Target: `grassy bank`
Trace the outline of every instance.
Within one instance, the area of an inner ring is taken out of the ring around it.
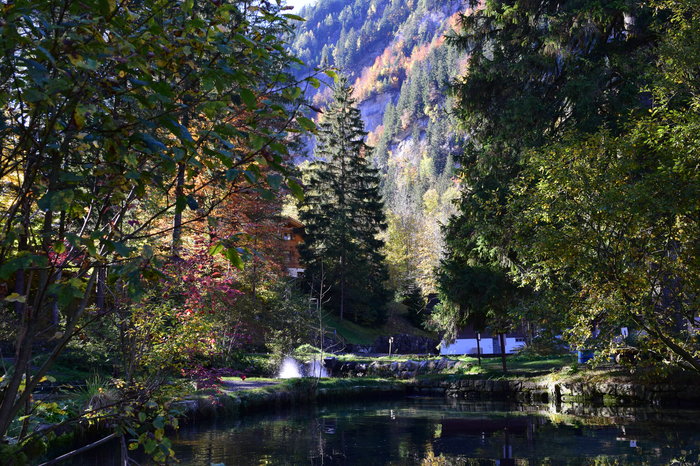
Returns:
[[[379,336],[389,336],[399,334],[408,334],[412,335],[432,338],[436,338],[436,336],[412,325],[407,319],[405,307],[394,303],[396,306],[389,314],[387,322],[383,325],[379,327],[365,327],[357,324],[346,319],[341,320],[338,316],[330,313],[324,316],[324,325],[328,328],[332,329],[348,343],[359,345],[371,345]]]
[[[576,362],[576,356],[567,354],[566,355],[544,356],[520,355],[513,355],[506,358],[508,373],[504,374],[502,370],[502,362],[500,357],[481,358],[480,364],[477,358],[469,356],[450,356],[449,359],[463,362],[470,366],[469,369],[459,369],[460,373],[490,377],[534,377],[552,373],[566,367],[574,366]],[[395,362],[440,360],[445,357],[430,355],[401,355],[372,357],[352,354],[332,355],[340,361],[347,362],[371,363],[377,361],[384,363]]]

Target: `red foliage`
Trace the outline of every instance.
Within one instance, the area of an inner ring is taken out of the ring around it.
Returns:
[[[228,307],[235,305],[236,300],[242,293],[236,286],[236,277],[231,267],[218,261],[208,253],[208,249],[198,248],[185,259],[180,259],[170,264],[166,269],[170,276],[174,277],[165,290],[166,295],[179,294],[184,297],[184,314],[193,312],[215,314],[217,310],[223,306]]]

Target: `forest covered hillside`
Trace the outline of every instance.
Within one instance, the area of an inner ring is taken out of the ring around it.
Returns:
[[[324,65],[336,67],[351,80],[368,135],[367,143],[374,148],[373,161],[382,174],[382,190],[387,209],[389,227],[386,239],[392,285],[400,292],[417,284],[426,294],[435,290],[433,271],[442,253],[440,227],[454,211],[452,203],[459,190],[453,176],[454,162],[451,155],[459,150],[461,137],[450,114],[450,100],[447,90],[449,82],[465,70],[467,57],[457,49],[446,45],[445,36],[449,34],[462,7],[460,1],[416,0],[320,0],[303,8],[299,14],[307,20],[298,28],[293,45],[294,52],[311,68]],[[331,93],[329,87],[321,86],[308,97],[318,106],[324,106]]]

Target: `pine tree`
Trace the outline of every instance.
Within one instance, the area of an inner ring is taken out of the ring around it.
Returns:
[[[407,316],[409,321],[416,327],[422,327],[425,317],[425,308],[426,304],[420,286],[413,281],[404,292],[403,300],[400,302],[407,307]]]
[[[360,114],[351,95],[352,91],[345,78],[340,78],[336,86],[332,103],[328,107],[320,124],[314,161],[306,172],[307,195],[300,209],[301,220],[305,223],[307,236],[301,251],[307,268],[306,275],[311,286],[322,278],[331,285],[331,304],[338,312],[341,318],[348,316],[353,320],[365,324],[376,324],[385,321],[385,306],[389,297],[385,284],[387,272],[381,252],[384,242],[377,237],[386,227],[379,187],[380,178],[377,170],[372,167],[367,157],[372,151],[363,141],[366,134]]]

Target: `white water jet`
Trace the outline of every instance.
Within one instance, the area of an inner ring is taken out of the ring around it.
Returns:
[[[308,376],[313,377],[319,377],[323,378],[328,377],[327,371],[321,361],[314,359],[308,365]]]
[[[327,377],[329,376],[322,362],[318,360],[313,360],[309,363],[303,365],[293,358],[288,356],[284,358],[279,370],[277,378],[284,379],[304,377]]]
[[[301,369],[300,365],[294,358],[290,357],[284,357],[283,361],[279,371],[278,378],[285,379],[302,377]]]

